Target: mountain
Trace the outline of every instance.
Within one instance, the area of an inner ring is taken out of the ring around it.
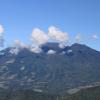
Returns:
[[[100,81],[100,52],[97,51],[85,45],[79,44],[76,43],[71,46],[67,46],[63,48],[59,48],[57,43],[48,43],[43,46],[42,47],[43,52],[39,53],[34,53],[29,50],[24,48],[19,50],[19,51],[15,48],[7,48],[4,50],[0,51],[0,87],[4,89],[24,90],[34,90],[32,91],[43,93],[57,95],[71,94],[70,90],[71,91],[73,89],[79,89],[87,86],[96,85],[100,85],[99,83]],[[55,53],[48,54],[48,51],[51,50],[55,51]]]

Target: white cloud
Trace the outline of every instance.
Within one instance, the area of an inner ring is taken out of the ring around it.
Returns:
[[[4,29],[2,25],[0,25],[0,37],[4,31]]]
[[[48,35],[43,31],[38,28],[34,28],[36,29],[33,29],[31,37],[32,43],[30,50],[35,53],[41,53],[42,51],[41,46],[47,43],[49,39]]]
[[[72,53],[74,51],[70,49],[66,52],[68,53]]]
[[[81,34],[77,34],[75,38],[76,42],[80,42],[82,38]]]
[[[48,35],[46,35],[44,31],[40,30],[39,28],[35,28],[35,30],[34,28],[31,36],[31,38],[34,43],[35,41],[37,45],[40,46],[48,42],[49,38]]]
[[[55,54],[57,52],[53,50],[48,50],[47,54]]]
[[[59,48],[63,48],[62,49],[66,47],[66,44],[64,43],[59,43]]]
[[[35,47],[31,47],[30,50],[31,52],[36,53],[41,53],[42,51],[42,49],[40,47],[36,46]]]
[[[63,32],[57,28],[53,26],[52,26],[50,27],[49,27],[48,31],[50,32],[48,34],[50,38],[55,40],[59,42],[63,42],[61,43],[66,42],[69,40],[69,37],[67,33]]]
[[[28,48],[30,47],[19,40],[15,40],[14,43],[15,41],[15,46],[19,48]]]
[[[4,29],[2,25],[0,25],[0,47],[3,47],[4,45],[4,35],[3,32],[4,34]]]
[[[97,34],[93,34],[92,37],[92,39],[97,40],[99,38]]]

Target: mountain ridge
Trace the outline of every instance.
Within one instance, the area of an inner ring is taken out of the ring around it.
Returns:
[[[63,48],[59,48],[58,45],[59,44],[55,44],[51,43],[51,44],[47,45],[49,44],[44,45],[42,48],[44,51],[41,53],[34,53],[30,51],[27,49],[21,49],[19,53],[17,55],[15,54],[9,53],[9,49],[6,49],[1,52],[4,52],[5,54],[0,56],[0,87],[5,88],[10,88],[27,90],[27,89],[38,90],[42,91],[43,93],[56,94],[66,94],[68,90],[82,86],[91,85],[91,84],[96,82],[100,82],[99,75],[100,77],[100,52],[97,51],[85,45],[78,44],[74,44],[71,46],[67,46]],[[57,52],[53,54],[47,54],[47,51],[44,50],[49,50],[53,49]]]

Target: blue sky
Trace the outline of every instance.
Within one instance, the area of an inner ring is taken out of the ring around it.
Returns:
[[[78,33],[82,33],[81,34],[83,37],[82,43],[84,43],[90,46],[95,49],[99,50],[100,52],[100,39],[95,40],[95,41],[90,38],[92,34],[97,34],[99,38],[100,37],[100,0],[0,0],[0,24],[3,25],[3,26],[5,30],[5,40],[6,44],[11,44],[15,39],[19,39],[26,43],[29,43],[29,39],[32,32],[33,28],[40,27],[38,28],[42,29],[47,32],[48,31],[48,27],[53,25],[59,28],[63,31],[68,32],[71,38],[71,41],[73,41],[73,37]]]

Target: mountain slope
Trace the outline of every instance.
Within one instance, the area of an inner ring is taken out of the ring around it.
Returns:
[[[53,96],[41,93],[35,92],[31,90],[25,90],[27,91],[21,90],[15,90],[17,91],[10,90],[6,90],[0,89],[0,100],[56,100],[56,96]]]
[[[94,87],[82,89],[76,93],[71,95],[66,95],[68,96],[64,95],[65,96],[50,95],[43,93],[35,92],[31,90],[18,90],[14,91],[12,90],[8,90],[0,89],[0,100],[100,100],[100,86],[95,86],[97,87]]]
[[[83,89],[76,93],[72,95],[61,98],[63,99],[59,98],[62,100],[100,100],[100,86],[96,86],[98,87],[95,87]]]
[[[57,46],[59,45],[54,43],[50,43],[45,45],[42,47],[43,52],[38,54],[36,54],[32,52],[27,49],[21,49],[19,53],[17,54],[18,55],[9,53],[9,50],[11,50],[11,48],[6,49],[0,52],[5,53],[0,56],[0,87],[8,89],[13,88],[16,90],[20,89],[25,90],[30,89],[38,91],[45,93],[54,94],[64,94],[68,93],[68,90],[78,87],[83,86],[94,84],[96,82],[100,82],[100,52],[97,51],[90,48],[85,45],[77,44],[73,44],[72,46],[68,46],[62,49]],[[56,53],[52,54],[47,54],[47,51],[52,49],[56,51]]]

